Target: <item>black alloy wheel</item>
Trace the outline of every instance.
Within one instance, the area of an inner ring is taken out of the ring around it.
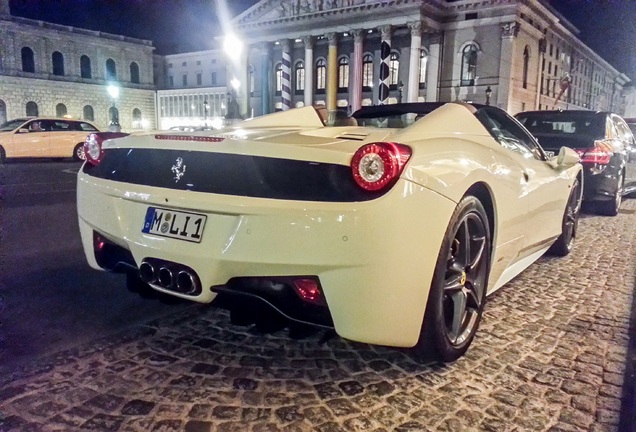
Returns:
[[[562,222],[562,233],[548,251],[549,254],[562,257],[568,255],[572,250],[578,227],[578,223],[581,206],[581,201],[580,184],[577,178],[573,184],[571,190],[563,217]]]
[[[616,190],[615,196],[611,200],[598,202],[597,207],[600,214],[608,216],[616,216],[618,213],[622,202],[622,198],[624,182],[624,173],[622,170],[617,179]]]
[[[451,218],[437,261],[425,314],[422,332],[416,349],[423,349],[427,345],[431,346],[442,361],[451,362],[462,356],[471,344],[479,325],[484,307],[490,266],[491,237],[486,213],[481,203],[474,196],[467,196],[461,200]]]

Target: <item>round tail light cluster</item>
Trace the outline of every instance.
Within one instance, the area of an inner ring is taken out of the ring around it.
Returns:
[[[122,137],[129,135],[127,133],[119,132],[98,132],[96,133],[92,133],[87,136],[84,143],[84,148],[87,162],[93,165],[96,165],[100,163],[103,156],[102,144],[104,140]]]
[[[365,145],[358,149],[352,158],[351,165],[352,172],[354,179],[359,186],[368,191],[377,191],[392,184],[396,181],[410,157],[412,153],[411,147],[401,144],[388,142],[379,142]]]

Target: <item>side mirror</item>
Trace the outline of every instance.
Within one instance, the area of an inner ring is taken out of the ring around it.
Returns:
[[[29,133],[29,130],[25,128],[21,128],[16,132],[19,133]]]
[[[573,166],[580,162],[580,155],[575,151],[570,148],[566,147],[561,147],[558,155],[556,159],[557,166],[568,167]]]

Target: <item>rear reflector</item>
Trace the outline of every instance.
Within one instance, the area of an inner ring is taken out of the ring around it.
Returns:
[[[324,301],[323,297],[318,281],[314,279],[303,278],[301,279],[294,279],[294,288],[298,295],[305,301],[309,303],[320,305],[324,305]]]
[[[210,136],[194,136],[186,135],[164,134],[157,134],[154,139],[161,140],[167,140],[186,141],[209,142],[220,142],[226,139],[222,137]]]

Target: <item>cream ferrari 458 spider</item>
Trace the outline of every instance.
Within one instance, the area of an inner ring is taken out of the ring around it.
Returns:
[[[253,317],[255,304],[275,311],[289,321],[333,329],[343,338],[361,342],[434,351],[443,361],[453,361],[465,353],[475,336],[487,297],[548,251],[561,256],[570,252],[576,234],[582,187],[580,156],[567,147],[549,159],[535,139],[518,122],[497,107],[460,103],[417,103],[365,107],[347,119],[333,114],[328,122],[324,109],[310,106],[254,118],[217,131],[156,133],[110,139],[97,133],[88,137],[84,148],[88,159],[78,174],[78,215],[84,250],[89,264],[97,270],[130,272],[129,281],[138,281],[161,292],[203,303],[219,297],[237,315],[248,307]]]

